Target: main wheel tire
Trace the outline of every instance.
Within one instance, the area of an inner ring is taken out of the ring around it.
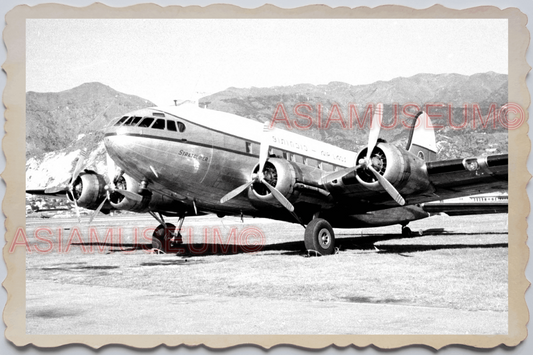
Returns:
[[[169,241],[172,237],[174,233],[176,226],[170,223],[166,223],[165,225],[161,224],[157,227],[153,233],[152,238],[152,248],[158,249],[168,253],[170,248],[170,241]]]
[[[326,220],[319,218],[315,218],[310,222],[306,228],[304,236],[304,241],[307,251],[315,251],[323,255],[329,255],[334,253],[335,243],[335,238],[333,230],[330,224]]]

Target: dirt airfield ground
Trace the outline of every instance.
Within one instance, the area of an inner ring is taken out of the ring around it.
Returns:
[[[26,325],[28,334],[506,334],[508,321],[507,262],[508,249],[507,214],[457,217],[438,216],[411,223],[413,231],[424,230],[423,236],[402,239],[399,226],[357,230],[336,230],[338,253],[328,257],[308,257],[303,250],[303,230],[302,226],[259,219],[219,218],[209,216],[187,218],[184,225],[184,239],[189,248],[185,253],[159,255],[149,254],[151,229],[157,224],[151,217],[138,216],[100,217],[89,227],[85,216],[81,228],[75,219],[27,219],[27,234],[32,251],[26,255]]]

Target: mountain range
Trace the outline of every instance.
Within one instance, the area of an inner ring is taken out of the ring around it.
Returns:
[[[59,92],[44,93],[32,92],[27,92],[26,97],[26,154],[27,158],[41,155],[50,152],[55,151],[85,143],[93,144],[91,139],[79,139],[85,136],[95,135],[100,136],[101,129],[111,120],[127,112],[146,107],[155,106],[152,102],[139,97],[122,93],[100,83],[93,82],[83,84],[75,88]]]
[[[313,104],[338,102],[344,108],[349,102],[363,104],[380,102],[385,104],[400,103],[398,104],[415,103],[421,105],[428,103],[450,103],[454,106],[460,107],[465,103],[477,103],[484,106],[493,102],[502,104],[507,102],[507,75],[488,72],[469,76],[457,74],[419,74],[408,78],[400,77],[387,81],[378,81],[374,83],[365,85],[352,85],[341,82],[334,82],[324,85],[301,84],[290,86],[282,86],[267,88],[229,88],[225,90],[203,98],[200,102],[215,110],[232,111],[243,116],[254,118],[260,117],[258,111],[265,106],[269,108],[277,106],[273,103],[306,102]]]
[[[369,104],[384,103],[384,123],[394,127],[382,130],[380,136],[390,142],[405,146],[407,139],[407,132],[401,122],[410,120],[401,113],[405,104],[414,103],[423,111],[428,103],[441,103],[443,107],[432,107],[430,114],[441,115],[441,119],[434,120],[434,125],[443,125],[436,130],[439,149],[438,159],[446,159],[483,154],[488,150],[491,154],[507,152],[507,132],[505,127],[494,121],[492,116],[487,118],[491,105],[495,104],[496,109],[507,103],[508,92],[507,75],[488,72],[468,76],[457,74],[420,74],[407,78],[401,77],[388,81],[380,81],[366,85],[352,85],[340,82],[334,82],[324,85],[303,84],[265,88],[231,88],[200,99],[200,106],[235,114],[262,122],[269,120],[276,120],[276,127],[287,128],[285,123],[280,120],[284,118],[282,111],[278,108],[281,103],[287,118],[295,132],[351,150],[360,150],[367,142],[369,123],[362,129],[357,129],[354,113],[350,106],[355,107],[362,122]],[[308,106],[299,108],[300,114],[305,114],[313,118],[313,126],[309,129],[295,129],[295,120],[304,126],[310,121],[299,117],[293,112],[300,103]],[[478,106],[487,127],[481,127],[478,115],[474,126],[472,109],[474,104]],[[318,129],[319,110],[321,118],[321,127],[324,127],[331,114],[332,122],[328,129]],[[345,129],[340,121],[339,115],[348,126],[352,114],[354,129]],[[454,129],[449,123],[449,116],[456,127],[466,122],[464,129]],[[407,111],[413,113],[417,111],[415,107],[407,107]],[[467,104],[467,113],[464,112],[464,104]]]
[[[300,108],[300,112],[309,115],[314,121],[310,129],[301,130],[292,128],[294,132],[340,146],[345,149],[358,150],[366,144],[368,133],[368,124],[363,128],[345,129],[340,122],[339,115],[348,123],[351,105],[362,119],[368,104],[384,103],[384,124],[391,124],[394,116],[395,104],[399,109],[398,120],[409,120],[402,115],[401,108],[408,103],[416,103],[422,110],[426,103],[443,103],[443,108],[433,108],[432,114],[442,114],[443,118],[437,122],[444,127],[437,129],[438,159],[446,159],[484,154],[507,153],[507,130],[499,125],[492,126],[493,119],[487,116],[490,105],[494,103],[497,108],[507,103],[507,75],[488,72],[468,76],[456,74],[420,74],[407,78],[401,77],[388,81],[380,81],[366,85],[353,85],[337,82],[321,85],[303,84],[263,88],[230,88],[198,100],[201,107],[232,113],[261,122],[275,118],[279,120],[284,117],[280,112],[275,116],[276,109],[282,105],[290,122],[307,122],[293,112],[298,104],[308,105]],[[93,82],[84,84],[69,90],[49,93],[27,92],[26,97],[27,182],[31,181],[33,186],[51,182],[57,179],[48,175],[58,170],[53,166],[60,164],[65,167],[61,179],[68,178],[68,172],[77,155],[72,153],[84,147],[95,153],[87,161],[101,167],[103,160],[102,129],[114,118],[134,110],[155,105],[147,99],[122,93],[100,83]],[[394,144],[405,146],[407,138],[407,132],[399,122],[391,129],[382,129],[381,137]],[[472,126],[472,104],[477,104],[488,125],[484,128]],[[463,106],[466,102],[468,106],[465,129],[453,129],[448,122],[448,111],[451,106],[452,122],[457,124],[465,119]],[[324,124],[328,118],[335,118],[327,129],[316,129],[319,110]],[[285,128],[283,122],[278,121],[276,127]]]

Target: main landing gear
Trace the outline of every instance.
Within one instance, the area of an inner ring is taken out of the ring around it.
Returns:
[[[326,255],[333,254],[335,249],[335,236],[332,228],[329,222],[324,219],[320,218],[314,218],[307,226],[305,230],[304,239],[305,246],[308,252],[313,253],[313,252],[322,255]]]
[[[158,217],[154,212],[148,212],[160,223],[153,233],[152,238],[152,248],[164,252],[164,253],[175,252],[179,249],[176,247],[183,243],[183,240],[180,231],[184,221],[185,217],[183,216],[179,218],[178,228],[173,224],[165,222],[161,213]]]

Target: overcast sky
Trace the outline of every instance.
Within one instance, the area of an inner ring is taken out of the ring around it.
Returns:
[[[197,93],[213,93],[231,87],[264,87],[305,83],[326,84],[332,81],[340,81],[356,85],[425,73],[457,73],[467,75],[490,71],[507,74],[508,36],[506,19],[428,20],[369,19],[323,20],[140,20],[134,19],[68,20],[29,19],[27,23],[27,91],[56,92],[72,88],[87,82],[100,82],[126,94],[138,95],[160,105],[171,105],[174,99],[194,98]]]

